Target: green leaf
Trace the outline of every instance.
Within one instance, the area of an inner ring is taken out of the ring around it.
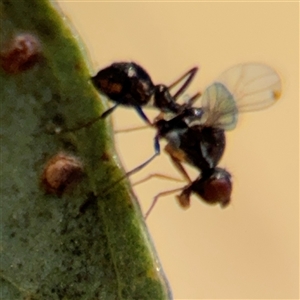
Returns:
[[[1,32],[0,50],[1,56],[0,78],[1,108],[1,185],[0,189],[1,199],[1,299],[143,299],[171,299],[171,293],[158,260],[137,201],[126,179],[118,182],[124,175],[114,149],[110,124],[103,120],[74,131],[70,130],[99,116],[106,106],[89,81],[91,72],[87,66],[87,58],[83,58],[83,48],[57,12],[47,1],[37,0],[18,1],[12,0],[2,0],[0,4]]]

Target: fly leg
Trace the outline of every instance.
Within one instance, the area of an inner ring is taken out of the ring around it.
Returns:
[[[154,139],[154,147],[155,153],[147,160],[143,163],[137,167],[130,171],[125,174],[125,177],[128,177],[144,168],[145,167],[155,158],[156,158],[156,156],[160,155],[160,150],[159,137],[156,135]]]
[[[123,129],[115,130],[114,131],[115,134],[120,133],[126,133],[136,131],[145,129],[149,128],[149,125],[143,125],[145,126],[140,126],[128,128]]]
[[[183,191],[187,190],[187,192],[182,195],[183,193],[179,196],[177,196],[177,199],[179,203],[182,208],[188,208],[190,204],[189,197],[190,199],[190,191],[189,187],[192,183],[192,181],[184,168],[181,163],[184,159],[183,156],[180,160],[180,152],[175,149],[169,144],[168,143],[164,149],[169,155],[173,164],[178,171],[183,176],[184,180],[188,182],[187,186],[167,191],[162,192],[155,196],[148,210],[145,215],[145,219],[147,218],[152,210],[156,204],[159,198],[163,196],[166,196],[179,191]]]
[[[99,120],[104,119],[114,112],[117,107],[122,104],[121,100],[120,102],[111,107],[104,112],[99,116],[86,123],[82,124],[70,129],[62,130],[59,132],[71,132],[76,131],[80,129],[88,127],[94,124],[95,123]],[[139,116],[149,125],[147,126],[152,126],[152,124],[140,106],[136,106],[134,107]]]
[[[144,178],[132,184],[132,186],[135,186],[145,182],[153,178],[156,178],[168,180],[178,182],[182,182],[183,180],[178,178],[163,174],[159,173],[154,173],[150,174]]]
[[[175,149],[168,144],[167,144],[164,150],[168,153],[170,157],[172,162],[175,167],[188,183],[187,186],[184,187],[180,189],[182,192],[181,194],[176,196],[176,198],[181,208],[185,209],[189,208],[190,204],[190,196],[192,191],[191,188],[193,182],[192,181],[183,166],[182,166],[181,162],[184,161],[184,157],[180,157],[180,152]]]
[[[182,188],[178,188],[176,189],[175,189],[167,191],[162,192],[156,195],[153,200],[151,205],[146,213],[144,217],[145,217],[146,220],[153,209],[157,202],[160,197],[166,196],[177,192],[182,190]]]
[[[190,185],[192,181],[184,168],[181,163],[184,159],[184,157],[180,157],[181,155],[181,153],[168,144],[167,144],[164,149],[169,155],[173,164],[178,171]]]

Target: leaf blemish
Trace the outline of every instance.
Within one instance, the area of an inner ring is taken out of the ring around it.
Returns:
[[[1,49],[0,56],[1,66],[7,73],[14,74],[27,70],[33,67],[38,61],[40,57],[41,51],[41,45],[37,37],[29,33],[23,33],[15,36],[9,40],[5,46]]]
[[[65,191],[69,191],[73,188],[75,184],[79,182],[83,174],[83,166],[80,160],[76,157],[68,154],[62,153],[58,153],[49,160],[45,166],[42,174],[41,181],[46,193],[55,194],[60,197]]]

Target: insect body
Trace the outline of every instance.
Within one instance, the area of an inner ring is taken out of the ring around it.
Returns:
[[[188,185],[182,188],[182,192],[177,198],[182,207],[189,207],[191,193],[198,195],[206,202],[212,204],[219,203],[222,207],[226,207],[230,201],[232,186],[230,173],[223,169],[217,167],[225,149],[225,131],[234,129],[237,123],[239,112],[258,110],[267,107],[276,102],[281,93],[281,82],[277,73],[268,66],[261,64],[244,64],[235,66],[222,74],[216,81],[206,88],[201,98],[201,107],[193,107],[188,103],[181,108],[181,112],[169,120],[161,119],[153,123],[157,130],[156,143],[162,138],[167,141],[166,151],[177,168],[187,181]],[[196,168],[200,174],[194,181],[190,179],[182,165],[183,162]],[[158,198],[157,196],[146,215],[147,217]]]
[[[157,139],[163,138],[167,140],[167,144],[165,148],[175,166],[184,177],[189,184],[182,189],[182,193],[177,198],[181,206],[185,208],[189,207],[190,203],[190,196],[192,192],[197,195],[206,202],[210,204],[215,204],[219,203],[222,207],[226,207],[229,203],[232,189],[231,176],[227,171],[217,167],[225,149],[225,133],[223,128],[217,126],[217,119],[216,125],[206,123],[208,120],[203,120],[204,108],[188,108],[170,120],[159,119],[154,125],[157,129]],[[199,177],[192,182],[182,165],[183,162],[194,167],[199,171]],[[234,112],[235,103],[233,98],[226,88],[221,84],[215,84],[210,88],[224,89],[220,93],[225,97],[227,97],[227,101],[231,101],[230,105]]]
[[[115,105],[102,114],[101,118],[104,118],[114,111],[115,108],[120,105],[127,106],[134,108],[140,116],[146,123],[151,124],[151,123],[141,108],[145,106],[157,108],[160,112],[170,112],[175,114],[179,111],[181,106],[176,103],[177,98],[184,92],[192,80],[198,69],[197,67],[193,68],[187,72],[172,84],[168,87],[162,84],[154,85],[148,73],[139,65],[133,62],[117,62],[99,71],[92,79],[93,84],[99,91],[107,96]],[[175,94],[171,96],[170,89],[182,81],[184,80],[183,84]]]

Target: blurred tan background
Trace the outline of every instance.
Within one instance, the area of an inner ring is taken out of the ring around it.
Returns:
[[[201,69],[189,90],[189,94],[201,90],[227,68],[241,62],[263,62],[273,67],[281,74],[283,82],[283,96],[277,104],[264,111],[246,114],[241,117],[237,128],[227,134],[227,149],[220,165],[226,168],[233,174],[234,188],[231,205],[224,210],[206,205],[194,196],[190,210],[182,211],[175,201],[173,195],[161,199],[150,216],[147,222],[163,266],[172,288],[175,299],[298,299],[299,287],[299,212],[298,195],[299,179],[298,175],[299,115],[299,3],[293,3],[144,3],[118,3],[74,1],[70,2],[59,2],[60,7],[71,21],[85,44],[93,65],[94,72],[116,61],[134,61],[142,65],[149,73],[155,83],[169,84],[180,75],[197,64]],[[153,152],[153,141],[154,131],[148,130],[117,135],[116,140],[126,170],[130,170],[148,158]],[[178,187],[183,184],[156,179],[134,188],[144,211],[148,208],[154,196],[162,191]],[[130,179],[135,182],[153,171],[180,177],[163,152],[151,165]],[[113,115],[115,128],[125,128],[144,124],[134,111],[119,109]],[[195,178],[197,174],[192,169],[190,173]],[[153,111],[147,111],[148,115],[154,116]]]

